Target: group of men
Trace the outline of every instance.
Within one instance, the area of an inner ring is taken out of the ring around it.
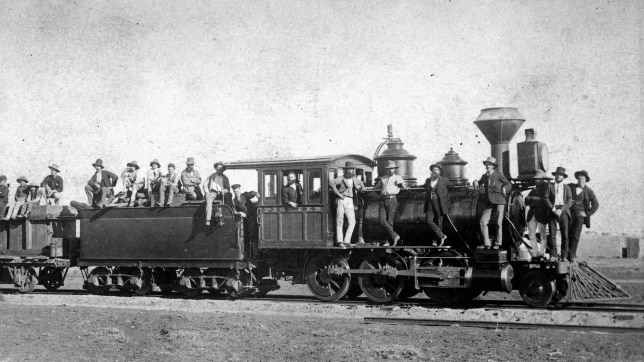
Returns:
[[[23,218],[28,216],[32,209],[33,205],[38,204],[43,197],[47,204],[59,204],[60,198],[63,191],[63,178],[59,175],[60,171],[59,165],[53,164],[48,166],[50,174],[46,176],[40,184],[30,183],[25,176],[18,177],[16,181],[19,185],[16,190],[14,198],[15,203],[7,208],[9,197],[9,188],[7,184],[7,177],[4,175],[0,175],[0,219],[5,220]]]

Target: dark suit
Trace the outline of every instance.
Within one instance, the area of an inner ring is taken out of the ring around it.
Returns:
[[[295,184],[296,188],[295,190],[289,185],[282,187],[282,204],[286,205],[290,202],[295,202],[298,206],[301,205],[302,192],[302,188],[301,184],[296,182]]]
[[[3,218],[6,205],[7,205],[9,197],[9,190],[7,186],[5,185],[0,185],[0,218]]]
[[[241,202],[243,203],[244,209],[247,217],[244,221],[245,230],[247,231],[245,234],[245,241],[249,243],[252,256],[256,258],[259,254],[258,246],[259,226],[257,222],[257,215],[258,203],[254,203],[250,200],[254,197],[252,192],[245,192],[241,194]],[[233,200],[236,208],[238,204]]]
[[[590,217],[599,209],[599,204],[593,190],[586,185],[579,195],[576,194],[579,184],[571,185],[572,203],[571,209],[573,213],[571,227],[569,231],[569,248],[565,249],[562,243],[562,256],[573,262],[576,258],[576,253],[580,238],[580,235],[584,224],[588,227],[590,227]]]
[[[557,224],[559,224],[559,228],[561,232],[561,250],[563,255],[564,250],[568,250],[569,240],[569,229],[571,218],[570,208],[572,204],[572,196],[570,187],[562,182],[558,185],[563,188],[563,205],[555,205],[556,199],[556,184],[549,184],[549,197],[547,200],[547,205],[549,212],[549,225],[548,246],[549,252],[551,256],[558,257],[558,252],[556,244],[556,240]],[[553,207],[556,207],[562,211],[560,218],[552,211]]]
[[[107,197],[111,196],[113,193],[113,189],[116,185],[118,180],[118,176],[110,171],[101,170],[101,181],[96,186],[96,173],[92,176],[85,187],[86,194],[88,199],[88,204],[93,207],[98,206],[105,206]]]
[[[427,178],[424,185],[425,191],[425,196],[424,211],[426,215],[426,222],[436,239],[434,240],[441,240],[444,235],[442,232],[443,216],[449,212],[450,204],[448,186],[451,186],[451,183],[447,177],[440,176],[436,185],[433,189],[431,186],[431,178]]]
[[[486,172],[481,178],[478,183],[483,189],[483,193],[479,190],[479,205],[483,210],[480,220],[480,229],[485,246],[490,246],[491,244],[489,237],[488,225],[490,220],[493,208],[496,209],[497,215],[496,223],[497,227],[497,233],[495,245],[502,245],[502,226],[506,201],[503,190],[505,194],[509,193],[512,187],[510,183],[500,171],[495,170],[489,176]]]

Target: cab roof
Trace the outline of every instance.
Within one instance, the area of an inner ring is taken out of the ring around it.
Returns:
[[[290,158],[282,158],[260,159],[234,161],[226,164],[227,169],[249,169],[268,168],[281,167],[304,166],[310,165],[315,166],[330,164],[342,159],[352,160],[356,161],[356,166],[365,165],[372,168],[376,166],[376,163],[371,159],[361,155],[353,154],[338,154],[336,155],[331,155],[312,157]]]

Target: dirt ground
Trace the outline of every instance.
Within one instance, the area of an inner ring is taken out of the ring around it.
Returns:
[[[17,361],[151,361],[201,360],[224,361],[370,361],[393,360],[452,361],[644,361],[644,348],[641,343],[643,334],[609,334],[556,331],[463,328],[458,326],[440,327],[364,324],[362,317],[368,315],[386,315],[415,317],[424,315],[466,319],[570,321],[600,321],[600,316],[572,312],[568,314],[539,310],[518,311],[481,309],[463,310],[444,308],[413,308],[405,310],[365,306],[311,305],[304,303],[293,305],[254,300],[234,301],[210,298],[207,294],[195,300],[172,298],[75,295],[83,280],[73,272],[63,289],[69,291],[54,295],[41,291],[28,295],[18,295],[3,284],[0,296],[0,362]],[[588,263],[621,285],[633,298],[624,303],[644,303],[644,259],[590,258]],[[306,287],[282,282],[283,288],[273,294],[309,295]],[[515,291],[511,294],[489,293],[487,299],[519,299]],[[602,323],[610,325],[616,323],[605,315]],[[636,316],[634,323],[644,324],[644,317]]]

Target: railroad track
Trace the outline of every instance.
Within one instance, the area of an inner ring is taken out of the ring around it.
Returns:
[[[592,332],[615,333],[644,333],[644,328],[623,327],[609,326],[575,325],[551,324],[512,322],[480,321],[464,321],[427,319],[391,318],[375,317],[365,317],[364,322],[368,324],[380,323],[389,324],[421,325],[426,326],[457,326],[478,328],[493,329],[550,329]]]

